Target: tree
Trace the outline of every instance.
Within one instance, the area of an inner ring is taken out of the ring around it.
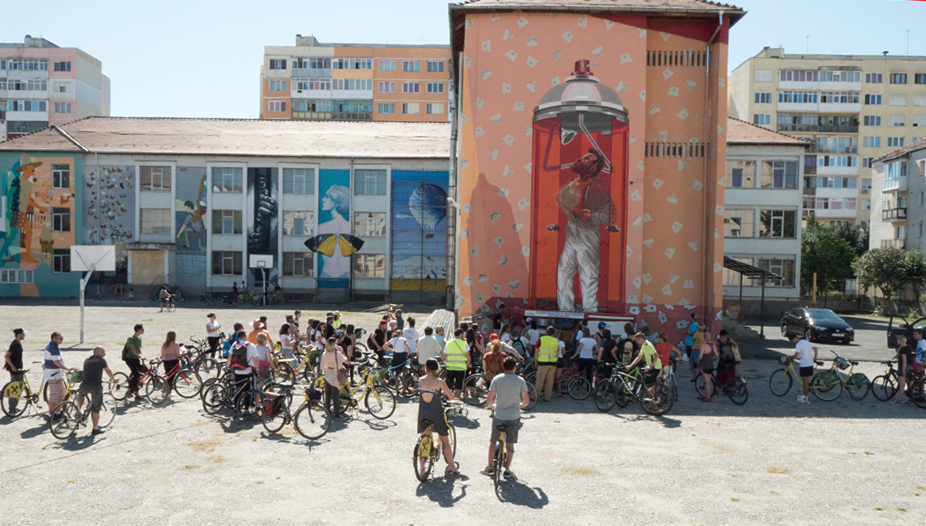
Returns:
[[[904,271],[904,279],[906,283],[910,284],[913,290],[914,299],[918,309],[921,307],[920,298],[920,292],[926,285],[926,262],[921,251],[909,251],[905,253],[902,263]]]
[[[869,230],[858,227],[847,222],[839,222],[835,228],[836,232],[848,242],[853,248],[857,256],[861,257],[869,249]]]
[[[855,251],[848,241],[839,235],[833,227],[818,222],[811,216],[802,234],[801,251],[801,281],[804,289],[811,289],[813,285],[813,274],[817,273],[817,287],[823,292],[833,289],[837,281],[852,277],[852,265],[856,258]]]
[[[902,289],[907,279],[906,274],[907,270],[904,264],[905,255],[903,251],[895,248],[887,248],[883,249],[872,249],[867,252],[854,263],[853,268],[860,285],[867,288],[873,286],[879,288],[893,311],[893,301],[895,293]]]

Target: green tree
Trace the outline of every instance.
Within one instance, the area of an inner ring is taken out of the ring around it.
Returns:
[[[857,256],[862,256],[868,250],[869,240],[869,230],[858,227],[847,222],[840,222],[835,228],[838,234],[846,240],[853,248]]]
[[[833,227],[817,222],[812,216],[808,218],[807,228],[803,229],[801,247],[801,281],[803,286],[807,291],[813,287],[813,274],[817,273],[817,287],[822,292],[833,289],[837,281],[853,277],[852,266],[856,258],[856,253],[852,246]]]
[[[920,295],[921,291],[926,287],[926,261],[921,251],[909,251],[905,253],[902,263],[904,271],[904,278],[905,282],[911,285],[918,310],[921,308]]]
[[[894,310],[893,301],[895,294],[901,290],[907,281],[907,270],[904,264],[905,256],[904,251],[894,248],[886,248],[882,249],[871,249],[855,262],[853,266],[854,271],[860,285],[864,287],[876,287],[881,290],[883,296],[887,301],[891,314]]]

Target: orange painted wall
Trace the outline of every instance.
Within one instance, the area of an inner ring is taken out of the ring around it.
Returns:
[[[291,79],[287,78],[283,79],[263,79],[261,83],[261,105],[260,118],[265,119],[289,119],[292,117],[291,86]],[[272,80],[286,80],[287,91],[270,91],[268,83]],[[268,101],[285,101],[285,111],[279,112],[273,112],[269,111]]]

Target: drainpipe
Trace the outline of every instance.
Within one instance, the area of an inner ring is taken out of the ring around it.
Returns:
[[[715,244],[713,230],[710,226],[715,210],[708,207],[709,198],[716,189],[710,170],[710,150],[707,146],[713,137],[716,146],[716,136],[712,124],[713,110],[711,102],[711,93],[717,86],[712,87],[710,82],[711,46],[722,27],[724,22],[723,17],[724,13],[721,9],[719,13],[718,25],[706,46],[705,83],[705,98],[704,105],[706,114],[704,123],[705,155],[703,159],[703,163],[705,178],[705,191],[702,197],[702,208],[704,215],[704,242],[702,296],[702,319],[707,320],[707,303],[713,290],[708,284],[713,273],[712,257]],[[721,304],[721,310],[723,301],[722,296],[719,300]],[[721,162],[720,158],[716,162]]]

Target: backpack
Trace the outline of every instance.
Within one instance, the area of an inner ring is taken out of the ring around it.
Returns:
[[[630,339],[623,339],[618,342],[618,355],[623,363],[630,363],[633,359],[635,352],[635,343]]]
[[[526,350],[524,345],[520,338],[515,338],[517,339],[512,340],[511,345],[520,356],[525,357],[527,356]]]
[[[242,370],[250,368],[252,366],[248,363],[247,356],[247,346],[243,344],[236,344],[231,351],[229,359],[229,366],[233,369]]]

